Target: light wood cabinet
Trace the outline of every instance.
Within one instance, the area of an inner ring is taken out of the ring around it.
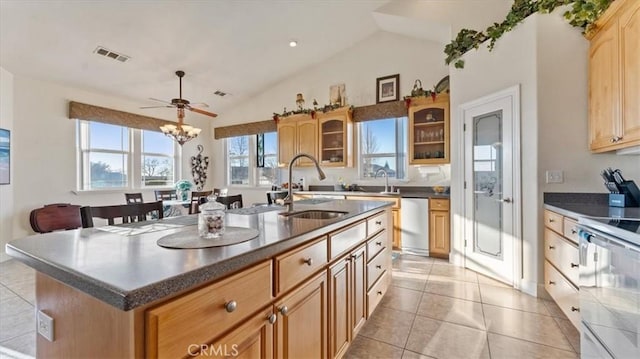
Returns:
[[[319,134],[318,138],[319,152],[319,160],[324,167],[349,167],[353,166],[353,147],[352,143],[353,129],[352,113],[351,108],[346,107],[323,113],[318,113],[318,126]]]
[[[434,257],[447,258],[449,257],[450,247],[450,224],[449,201],[448,199],[434,199],[430,199],[429,212],[429,255]]]
[[[295,154],[302,153],[307,153],[317,158],[318,121],[307,114],[298,114],[289,116],[278,121],[277,129],[278,135],[278,161],[280,165],[287,166]],[[301,158],[293,165],[298,166],[309,166],[313,164],[308,158]]]
[[[594,152],[602,152],[640,145],[640,75],[640,62],[636,59],[640,58],[640,2],[633,0],[618,0],[612,4],[596,23],[597,31],[591,40],[589,54],[589,133],[590,149]]]
[[[329,355],[333,358],[341,357],[366,320],[366,285],[365,281],[366,265],[366,248],[364,244],[337,260],[329,269]]]
[[[325,358],[327,354],[327,276],[325,270],[307,281],[300,287],[276,302],[275,307],[277,312],[276,331],[276,358]]]
[[[412,98],[408,113],[409,115],[409,162],[411,165],[422,164],[445,164],[450,162],[449,146],[449,133],[450,121],[449,98],[448,94],[439,94],[434,101],[431,97],[426,97]]]
[[[346,198],[348,200],[360,200],[383,201],[388,201],[393,202],[393,206],[391,207],[392,213],[392,225],[391,232],[392,238],[393,248],[400,249],[401,247],[401,227],[400,223],[401,219],[401,214],[400,197],[388,197],[380,196],[376,197],[372,196],[371,197],[365,196],[351,196],[347,195]]]

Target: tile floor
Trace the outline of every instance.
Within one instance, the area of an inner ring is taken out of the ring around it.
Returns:
[[[450,265],[446,261],[409,255],[402,255],[393,262],[393,281],[388,293],[346,353],[345,358],[493,358],[579,358],[579,334],[554,303],[528,296],[472,271]],[[35,356],[35,320],[34,316],[35,276],[32,269],[14,260],[0,262],[0,358],[27,358]]]

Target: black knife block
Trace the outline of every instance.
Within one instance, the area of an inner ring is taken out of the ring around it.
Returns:
[[[640,191],[636,185],[634,181],[625,181],[617,185],[620,190],[620,194],[610,194],[610,198],[609,200],[610,206],[621,207],[640,207]]]

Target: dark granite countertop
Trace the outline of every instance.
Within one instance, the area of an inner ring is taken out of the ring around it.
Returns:
[[[449,187],[444,187],[444,193],[437,193],[434,189],[434,187],[427,186],[423,187],[407,186],[401,187],[394,187],[394,190],[399,190],[399,192],[391,193],[380,193],[384,190],[384,186],[358,186],[358,191],[336,191],[333,186],[310,186],[308,191],[300,191],[295,193],[305,194],[309,194],[321,196],[372,196],[410,198],[437,198],[448,199],[450,198]]]
[[[170,225],[158,230],[158,222],[151,230],[150,222],[141,222],[137,231],[118,233],[113,232],[126,227],[114,226],[63,231],[35,235],[12,241],[6,245],[6,253],[39,271],[122,310],[128,310],[169,296],[221,277],[272,257],[296,246],[364,218],[392,204],[384,201],[359,201],[333,200],[313,204],[295,203],[294,210],[332,210],[348,212],[343,217],[330,220],[297,219],[278,215],[284,208],[280,207],[275,211],[256,210],[254,215],[250,208],[226,215],[226,226],[255,228],[259,231],[259,236],[249,241],[229,246],[200,249],[170,249],[158,246],[157,240],[169,234],[173,234],[185,229],[185,225],[197,223],[196,216],[166,218],[164,223],[183,223],[167,230]]]
[[[558,213],[576,219],[581,216],[598,217],[631,218],[635,218],[640,219],[640,207],[629,207],[625,208],[615,207],[610,207],[608,203],[608,194],[598,193],[544,193],[544,201],[545,207]]]

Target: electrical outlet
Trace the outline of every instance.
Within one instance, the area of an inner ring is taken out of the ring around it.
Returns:
[[[40,310],[38,310],[37,315],[37,332],[42,336],[48,340],[52,342],[54,341],[54,319],[46,314]]]
[[[546,171],[546,183],[563,183],[563,171],[561,170],[550,170]]]

